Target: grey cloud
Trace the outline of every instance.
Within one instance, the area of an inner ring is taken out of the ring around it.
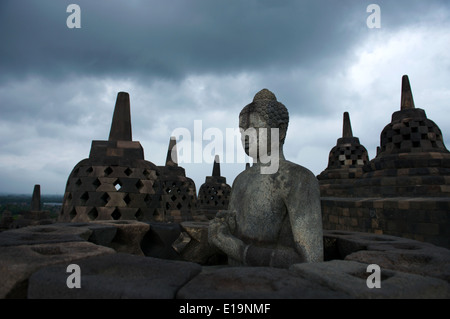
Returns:
[[[23,80],[32,75],[56,81],[64,81],[71,77],[93,76],[98,77],[129,78],[148,83],[162,79],[180,80],[191,74],[230,74],[238,72],[260,72],[269,84],[274,83],[278,91],[295,91],[297,85],[309,92],[320,89],[321,83],[314,82],[313,78],[337,72],[349,61],[342,58],[350,55],[354,44],[368,36],[369,32],[365,24],[368,14],[365,9],[371,1],[345,1],[251,0],[211,1],[207,0],[137,1],[75,1],[81,8],[82,29],[70,29],[66,28],[66,7],[72,1],[10,1],[2,2],[0,13],[0,35],[4,42],[0,50],[0,80],[4,83],[12,78]],[[449,8],[439,1],[409,1],[407,6],[404,1],[375,1],[381,6],[383,27],[391,29],[429,19],[427,12]],[[289,72],[293,69],[303,70],[305,80],[298,84],[289,82]],[[303,105],[311,103],[305,96],[297,96],[296,101]]]
[[[82,28],[70,30],[65,25],[67,1],[8,2],[2,6],[0,17],[1,35],[6,45],[0,50],[2,57],[0,66],[4,70],[3,79],[8,76],[35,73],[47,76],[63,76],[69,74],[100,74],[177,78],[182,77],[188,73],[217,72],[229,73],[238,70],[253,70],[276,66],[281,68],[294,63],[306,65],[330,55],[339,56],[347,46],[358,38],[359,28],[342,28],[343,22],[350,20],[357,24],[364,25],[364,5],[350,6],[350,1],[246,1],[126,1],[87,1],[79,0],[82,11]],[[360,17],[356,18],[355,12],[359,12]]]

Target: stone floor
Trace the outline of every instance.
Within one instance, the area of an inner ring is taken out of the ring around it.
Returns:
[[[450,250],[427,243],[392,236],[342,231],[324,231],[325,262],[293,265],[288,269],[261,267],[230,267],[226,265],[202,265],[195,262],[157,258],[145,255],[142,248],[152,225],[135,221],[106,221],[87,223],[60,223],[9,230],[0,233],[0,271],[3,281],[0,287],[0,298],[58,299],[67,298],[98,299],[317,299],[332,299],[415,298],[450,299]],[[367,282],[372,273],[367,266],[371,264],[379,265],[381,272],[381,288],[369,288]],[[72,273],[66,270],[71,263],[80,266],[80,288],[68,288],[67,282]]]

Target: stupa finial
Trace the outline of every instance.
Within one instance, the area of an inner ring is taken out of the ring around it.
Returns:
[[[132,141],[131,120],[130,107],[130,103],[129,94],[125,92],[119,92],[117,96],[113,117],[111,127],[109,138],[110,141]]]
[[[401,104],[401,110],[410,109],[414,109],[415,107],[411,88],[409,80],[408,75],[403,75],[402,80]]]
[[[177,150],[176,141],[176,137],[172,136],[171,136],[169,144],[168,151],[166,159],[166,166],[178,166]]]
[[[220,177],[221,176],[220,167],[220,160],[219,155],[215,155],[215,158],[213,167],[212,176],[216,177]]]
[[[343,119],[343,133],[342,137],[344,138],[349,137],[353,137],[352,129],[350,120],[349,113],[348,112],[344,112]]]
[[[40,185],[36,184],[33,191],[31,203],[31,211],[40,211],[41,209],[41,198]]]

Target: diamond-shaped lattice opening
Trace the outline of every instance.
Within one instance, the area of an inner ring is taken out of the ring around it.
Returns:
[[[88,216],[90,220],[95,220],[98,216],[98,212],[96,208],[95,207],[93,208],[88,212]]]
[[[136,213],[135,212],[135,216],[136,220],[141,221],[143,220],[144,216],[144,215],[141,209],[138,209]]]
[[[82,183],[81,179],[78,178],[76,182],[74,183],[78,186],[80,186]]]
[[[121,214],[119,210],[116,208],[111,215],[111,217],[115,220],[119,220],[121,218]]]
[[[76,209],[74,208],[72,208],[69,213],[69,217],[71,221],[77,214]]]
[[[93,183],[93,184],[97,189],[101,184],[101,183],[99,179],[97,178],[96,178]]]
[[[124,198],[125,199],[123,199],[126,204],[129,205],[130,201],[131,203],[131,199],[128,193]]]
[[[88,173],[92,173],[94,171],[93,167],[89,167],[86,171]]]
[[[143,182],[141,180],[137,180],[139,181],[135,184],[137,189],[138,189],[139,192],[144,186]]]
[[[184,195],[180,198],[184,201],[185,201],[187,197]]]
[[[127,175],[125,176],[130,176],[133,172],[130,168],[128,168],[123,172]]]
[[[118,178],[113,184],[116,190],[119,191],[120,191],[121,187],[122,189],[122,184],[120,180]]]
[[[84,192],[81,196],[80,198],[84,205],[86,203],[89,198],[89,196],[88,192]]]
[[[175,206],[179,209],[181,209],[182,205],[183,204],[179,203]]]
[[[152,201],[152,197],[148,194],[147,194],[144,199],[144,201],[148,206]]]
[[[110,167],[107,167],[104,171],[104,173],[107,175],[105,176],[109,176],[113,171],[114,170]]]
[[[175,201],[177,197],[174,195],[173,195],[169,198],[173,201]]]
[[[108,196],[108,193],[105,192],[100,198],[104,203],[105,204],[107,204],[109,202],[110,198],[109,194]]]

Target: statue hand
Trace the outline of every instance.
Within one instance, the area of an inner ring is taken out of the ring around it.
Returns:
[[[229,226],[233,227],[235,224],[235,219],[233,215],[228,212],[225,214],[218,214],[214,219],[210,221],[208,229],[208,240],[210,244],[218,248],[225,253],[228,257],[240,262],[242,261],[243,250],[245,246],[243,242],[238,238],[233,235],[233,229]]]
[[[296,252],[292,249],[282,249],[280,250],[276,250],[272,257],[271,264],[272,267],[283,268],[287,268],[291,265],[298,263],[302,263],[306,261]]]
[[[255,246],[251,245],[247,245],[244,251],[244,261],[246,265],[251,266],[267,266],[279,268],[287,268],[293,264],[304,262],[300,255],[292,249],[275,249]]]
[[[216,217],[209,222],[208,233],[210,239],[212,236],[216,236],[220,233],[222,233],[229,234],[230,232],[226,223],[225,219]]]

